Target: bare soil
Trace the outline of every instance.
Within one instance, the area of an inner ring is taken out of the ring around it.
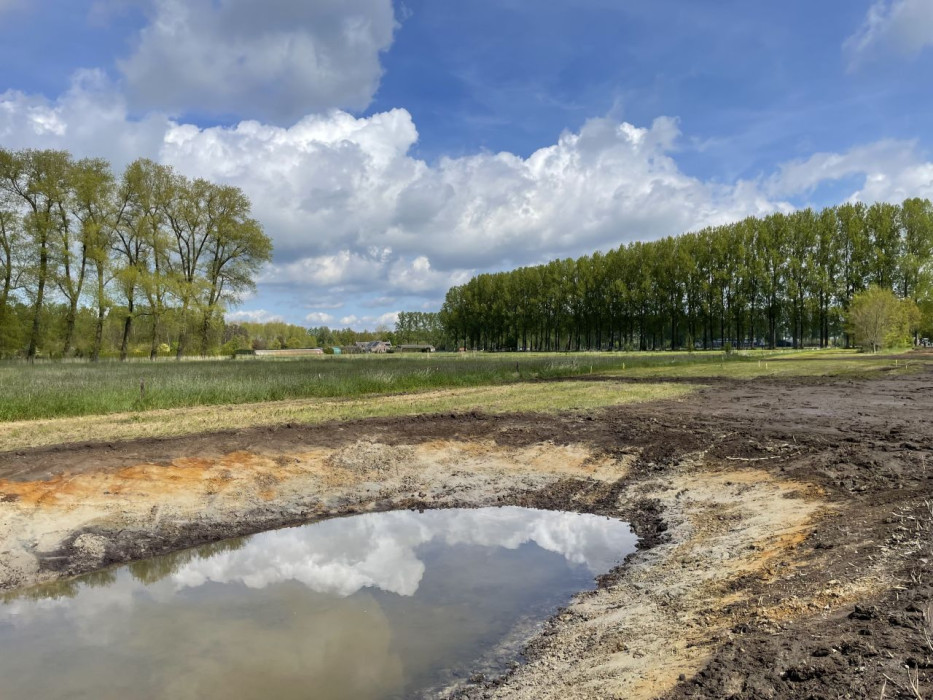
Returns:
[[[309,426],[292,425],[165,440],[65,446],[0,454],[0,589],[9,590],[209,541],[322,518],[371,510],[511,504],[599,513],[632,521],[642,539],[640,551],[546,624],[524,649],[523,662],[502,678],[477,677],[447,693],[464,698],[916,698],[933,696],[933,437],[933,365],[866,378],[702,380],[709,387],[684,399],[611,408],[585,415],[442,415]]]

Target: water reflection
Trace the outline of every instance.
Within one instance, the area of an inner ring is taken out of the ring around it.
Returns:
[[[443,669],[464,668],[523,621],[543,618],[633,550],[636,539],[625,523],[593,516],[512,508],[367,514],[227,541],[32,590],[0,606],[0,676],[4,683],[4,697],[275,697],[370,698],[408,697],[414,690],[439,681]]]
[[[340,520],[327,521],[314,526],[258,535],[238,550],[225,552],[213,557],[188,561],[170,576],[179,588],[199,586],[208,581],[223,583],[240,582],[254,589],[289,580],[299,581],[315,591],[347,596],[367,586],[406,596],[415,594],[424,571],[424,564],[416,553],[418,547],[437,538],[449,545],[461,544],[514,549],[527,542],[533,542],[543,549],[560,554],[571,563],[585,565],[593,574],[609,569],[618,558],[620,535],[634,539],[626,525],[610,519],[571,513],[559,513],[507,507],[495,509],[368,514]]]

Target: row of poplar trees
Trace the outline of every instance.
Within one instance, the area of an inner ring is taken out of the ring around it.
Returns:
[[[251,213],[251,203],[239,188],[184,177],[166,166],[144,159],[134,161],[117,178],[106,160],[74,158],[63,150],[0,150],[0,338],[6,355],[72,356],[80,345],[94,361],[104,352],[104,325],[117,330],[112,350],[125,360],[138,323],[144,324],[150,358],[163,347],[169,320],[174,333],[173,348],[179,357],[190,352],[207,353],[212,332],[222,321],[223,309],[254,287],[254,279],[261,266],[271,259],[272,243]]]
[[[915,198],[898,205],[850,203],[817,211],[808,209],[756,218],[651,242],[638,242],[576,259],[555,260],[543,265],[478,276],[448,291],[440,316],[446,330],[458,345],[487,350],[525,349],[534,350],[643,349],[744,346],[819,345],[845,341],[844,316],[853,295],[872,286],[891,290],[901,298],[914,300],[929,320],[933,282],[933,207],[929,201]]]

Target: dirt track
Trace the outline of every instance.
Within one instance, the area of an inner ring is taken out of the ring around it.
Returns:
[[[633,521],[644,546],[625,566],[604,579],[598,592],[580,597],[529,645],[524,663],[504,679],[485,680],[451,692],[469,697],[538,698],[745,698],[930,697],[933,665],[933,470],[926,468],[933,448],[933,373],[933,368],[866,379],[721,381],[686,400],[618,407],[587,416],[445,416],[252,430],[165,441],[64,447],[0,454],[0,586],[7,589],[207,541],[338,514],[385,508],[505,504],[593,511]]]

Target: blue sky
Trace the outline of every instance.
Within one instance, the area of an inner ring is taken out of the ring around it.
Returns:
[[[228,318],[280,318],[304,325],[390,326],[397,310],[437,308],[447,288],[473,274],[608,248],[779,209],[933,195],[933,90],[933,0],[840,0],[752,3],[742,0],[578,0],[574,2],[391,0],[68,0],[0,0],[0,147],[65,147],[80,155],[108,156],[118,169],[138,156],[154,157],[184,172],[238,185],[246,191],[278,251],[254,295]]]

